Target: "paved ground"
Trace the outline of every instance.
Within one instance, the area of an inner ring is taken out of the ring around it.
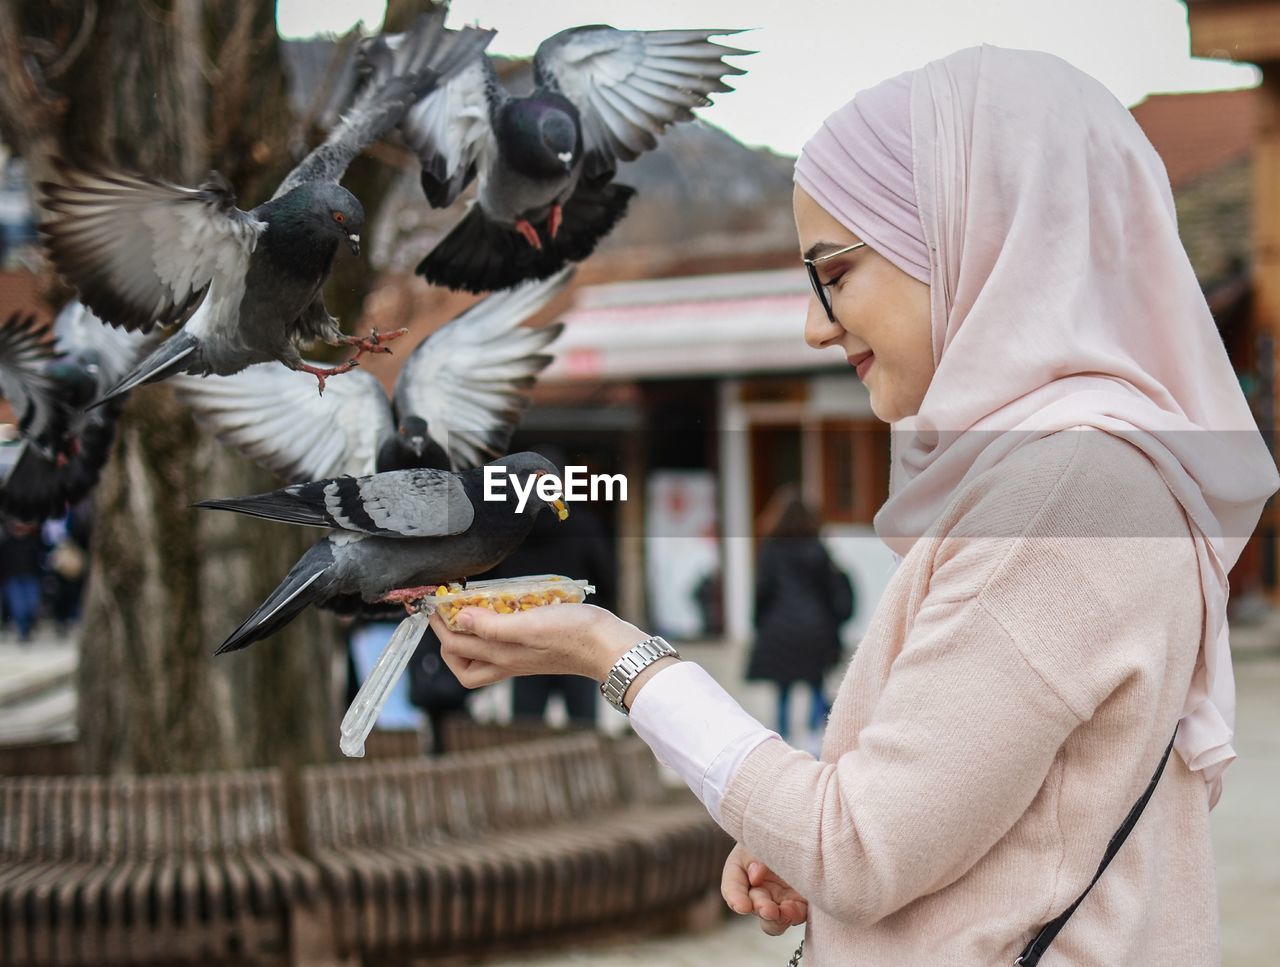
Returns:
[[[1213,817],[1223,930],[1223,964],[1227,967],[1274,967],[1280,947],[1280,773],[1280,614],[1279,610],[1264,623],[1232,629],[1238,688],[1238,730],[1236,744],[1241,759],[1231,767],[1226,792]],[[768,938],[751,921],[731,917],[711,929],[691,934],[640,941],[595,941],[579,947],[488,960],[489,967],[563,964],[621,967],[636,964],[658,964],[679,967],[720,963],[734,967],[778,967],[785,963],[801,933],[794,929],[782,938]],[[0,743],[14,743],[39,735],[66,737],[74,722],[75,647],[46,628],[31,646],[21,647],[11,635],[0,635]],[[745,706],[764,721],[771,722],[772,706],[769,689],[743,685],[734,689]],[[723,682],[734,682],[738,670],[722,666],[723,648],[688,649]]]

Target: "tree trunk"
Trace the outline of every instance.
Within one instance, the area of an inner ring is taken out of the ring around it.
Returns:
[[[86,771],[106,773],[191,771],[309,763],[335,757],[338,744],[333,670],[342,637],[335,617],[309,611],[276,636],[246,651],[214,659],[211,651],[281,579],[298,556],[322,532],[190,508],[199,499],[261,491],[280,485],[200,432],[164,384],[135,391],[125,410],[114,452],[98,486],[79,674],[80,731]],[[266,198],[291,163],[286,150],[291,118],[271,0],[86,0],[82,3],[41,0],[0,0],[0,130],[38,178],[48,171],[48,153],[58,151],[74,161],[112,163],[193,185],[212,167],[229,176],[245,209]],[[347,280],[343,301],[358,310],[367,282]],[[79,43],[87,27],[93,42]]]

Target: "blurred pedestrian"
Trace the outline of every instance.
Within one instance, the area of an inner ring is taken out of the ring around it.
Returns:
[[[61,632],[79,618],[81,597],[87,568],[87,550],[73,537],[72,509],[62,517],[45,520],[42,530],[42,538],[48,549],[46,581],[48,586],[47,599],[50,613]]]
[[[755,637],[747,668],[746,679],[771,681],[777,688],[777,732],[784,738],[789,736],[790,698],[795,684],[805,685],[811,697],[808,725],[811,734],[820,732],[830,709],[824,691],[824,677],[841,658],[840,627],[854,615],[854,591],[847,575],[834,564],[819,536],[819,520],[793,483],[776,489],[760,518],[761,539],[755,589]]]
[[[6,606],[21,643],[30,642],[38,618],[41,601],[41,588],[47,549],[42,540],[39,525],[10,520],[4,526],[3,540],[0,540],[0,569]]]

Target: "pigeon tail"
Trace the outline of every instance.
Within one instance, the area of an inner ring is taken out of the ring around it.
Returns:
[[[330,528],[335,526],[334,521],[327,514],[323,489],[327,480],[289,487],[268,493],[241,497],[213,499],[196,502],[193,506],[200,508],[225,510],[275,521]]]
[[[338,579],[333,572],[334,559],[331,546],[328,541],[321,541],[305,553],[271,595],[220,645],[214,654],[221,654],[242,649],[279,631],[308,606],[326,598]]]
[[[479,204],[473,204],[469,212],[419,264],[416,271],[431,283],[478,294],[510,288],[524,281],[549,278],[568,263],[584,260],[624,214],[636,190],[626,185],[610,182],[596,184],[580,182],[573,195],[562,207],[561,221],[555,239],[544,238],[542,249],[535,249],[516,229],[488,219]]]
[[[183,330],[170,337],[117,384],[87,407],[93,409],[125,394],[143,383],[160,381],[184,372],[190,372],[200,357],[201,344],[197,338]]]

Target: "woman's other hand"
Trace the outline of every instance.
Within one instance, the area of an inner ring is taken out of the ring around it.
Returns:
[[[601,682],[623,652],[648,637],[644,632],[600,607],[583,604],[555,604],[512,614],[497,614],[476,606],[459,611],[455,622],[467,633],[451,632],[437,613],[429,621],[441,640],[441,655],[461,683],[470,689],[516,676],[540,674],[567,674],[585,676]]]
[[[807,920],[808,903],[805,899],[761,862],[754,857],[739,843],[733,848],[726,861],[722,877],[721,892],[729,908],[740,915],[753,914],[760,918],[762,930],[773,937],[779,935],[792,926],[803,923]]]

